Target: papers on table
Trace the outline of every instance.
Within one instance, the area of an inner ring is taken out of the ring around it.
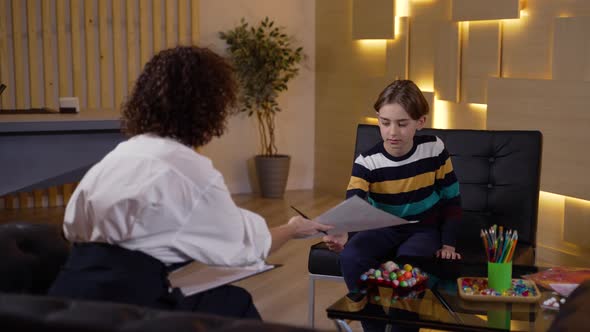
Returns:
[[[168,278],[172,287],[178,287],[185,296],[188,296],[227,284],[235,282],[266,271],[271,270],[279,266],[272,265],[268,265],[263,262],[260,264],[244,267],[233,267],[211,266],[196,262],[194,262],[170,273]]]
[[[567,297],[580,285],[578,284],[574,284],[566,283],[562,284],[558,283],[551,283],[550,286],[553,290],[562,296]]]
[[[329,234],[336,234],[348,232],[353,232],[366,230],[413,223],[418,221],[409,221],[386,212],[375,207],[356,195],[346,200],[314,219],[316,221],[323,224],[336,226],[327,232]]]

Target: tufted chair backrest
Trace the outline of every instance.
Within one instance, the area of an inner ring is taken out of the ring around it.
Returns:
[[[542,150],[542,134],[538,131],[511,131],[432,129],[421,129],[417,135],[434,135],[442,139],[451,156],[454,168],[459,181],[462,201],[463,218],[458,237],[457,249],[464,252],[469,248],[481,248],[480,229],[496,224],[518,230],[520,243],[536,247],[536,236]],[[355,157],[377,144],[381,139],[378,126],[360,124],[357,130],[357,139],[355,149]]]

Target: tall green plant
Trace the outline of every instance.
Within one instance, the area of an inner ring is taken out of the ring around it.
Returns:
[[[249,116],[256,115],[258,124],[261,150],[261,155],[272,156],[277,154],[277,149],[275,143],[275,117],[277,112],[281,111],[277,101],[278,96],[281,91],[287,90],[287,83],[299,73],[298,65],[302,59],[302,47],[292,48],[291,43],[292,37],[285,35],[283,27],[278,27],[267,17],[256,26],[251,26],[242,18],[239,26],[228,31],[219,33],[219,37],[227,43],[229,56],[237,74],[241,87],[240,101],[241,106],[240,111],[247,112]]]

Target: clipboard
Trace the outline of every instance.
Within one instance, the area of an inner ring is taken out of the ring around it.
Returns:
[[[189,264],[171,272],[168,277],[170,283],[172,287],[176,287],[180,289],[184,296],[188,296],[221,286],[239,281],[275,269],[283,265],[277,264],[273,265],[269,264],[257,264],[253,266],[239,267],[212,266],[197,262],[193,262]]]

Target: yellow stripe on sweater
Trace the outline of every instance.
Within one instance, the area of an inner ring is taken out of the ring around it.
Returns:
[[[365,180],[361,178],[353,176],[351,176],[347,189],[348,190],[350,190],[359,189],[364,191],[367,192],[369,188],[369,183]]]
[[[436,179],[439,180],[443,180],[446,175],[447,174],[454,170],[453,169],[452,163],[450,158],[447,158],[447,159],[444,165],[439,168],[436,172]]]
[[[372,183],[370,189],[371,192],[379,194],[395,194],[414,191],[419,189],[433,185],[434,181],[435,172],[428,172],[409,178],[379,182]]]

